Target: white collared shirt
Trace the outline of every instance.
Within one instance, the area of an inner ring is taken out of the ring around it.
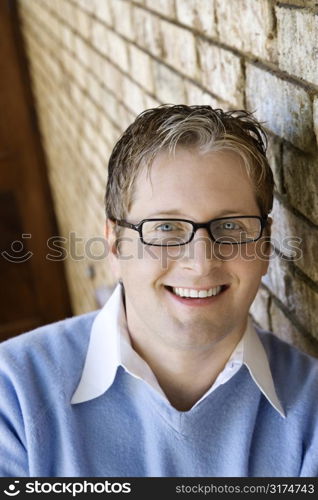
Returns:
[[[95,398],[101,395],[111,387],[115,378],[118,366],[122,366],[131,376],[141,379],[149,385],[168,401],[149,365],[139,355],[132,347],[128,330],[121,286],[117,285],[112,295],[96,317],[92,326],[90,339],[86,358],[80,382],[71,400],[72,404],[84,402]],[[266,353],[253,325],[251,318],[249,317],[246,330],[223,369],[207,392],[193,406],[197,405],[219,386],[232,378],[243,364],[247,367],[252,378],[261,391],[273,407],[285,418],[285,414],[276,393]]]

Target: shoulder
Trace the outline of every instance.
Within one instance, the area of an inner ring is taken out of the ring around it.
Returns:
[[[85,314],[69,318],[53,323],[45,325],[2,342],[0,345],[0,356],[12,355],[16,357],[31,355],[34,353],[39,354],[39,350],[63,350],[66,346],[71,345],[74,347],[82,342],[89,335],[92,324],[98,312],[98,310]]]
[[[43,326],[29,332],[19,335],[0,344],[0,378],[8,380],[16,386],[23,384],[25,386],[29,384],[36,385],[51,381],[58,384],[60,380],[72,384],[72,379],[77,379],[84,362],[90,335],[91,328],[98,311],[70,318],[54,323]]]
[[[275,386],[280,396],[290,406],[299,402],[305,410],[307,405],[316,407],[316,411],[318,411],[318,407],[316,395],[318,387],[318,359],[303,352],[294,346],[280,339],[274,333],[255,328],[263,344],[267,354]]]
[[[272,364],[286,367],[286,365],[291,367],[296,366],[302,370],[309,371],[318,369],[318,359],[302,351],[296,347],[282,340],[272,332],[266,331],[256,327],[256,330],[266,350]]]

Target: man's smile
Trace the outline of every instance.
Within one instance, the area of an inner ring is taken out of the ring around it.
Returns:
[[[217,286],[207,289],[200,289],[200,290],[192,288],[187,288],[173,287],[172,290],[175,294],[181,297],[192,298],[204,298],[213,296],[218,295],[221,290],[221,286]]]
[[[217,285],[217,286],[206,288],[190,288],[169,286],[165,286],[165,289],[177,300],[182,303],[189,305],[195,305],[199,306],[203,305],[207,305],[212,302],[213,302],[228,289],[230,285]]]

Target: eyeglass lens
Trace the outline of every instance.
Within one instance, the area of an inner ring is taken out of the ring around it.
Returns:
[[[166,246],[171,246],[184,244],[190,241],[194,230],[193,225],[189,222],[178,220],[166,219],[168,220],[161,220],[145,221],[142,226],[142,237],[145,243],[153,245]],[[220,219],[212,221],[209,227],[213,237],[218,243],[244,243],[258,239],[261,232],[261,221],[257,218],[250,217],[248,218],[232,218]]]

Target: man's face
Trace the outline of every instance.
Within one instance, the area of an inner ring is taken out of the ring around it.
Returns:
[[[260,256],[261,241],[240,245],[219,245],[212,242],[205,229],[199,229],[190,243],[184,246],[165,248],[143,245],[137,231],[125,228],[122,233],[120,256],[116,258],[117,274],[124,284],[128,327],[134,339],[147,337],[147,341],[163,342],[171,348],[186,349],[200,349],[208,347],[226,337],[235,337],[245,329],[248,312],[257,291],[262,276],[266,273],[268,264],[265,257]],[[215,218],[238,215],[260,215],[253,188],[239,156],[228,152],[200,154],[195,150],[178,149],[175,156],[162,153],[156,157],[149,175],[145,169],[137,176],[132,207],[125,220],[135,223],[147,218],[181,218],[199,222],[205,222]],[[217,295],[206,298],[182,299],[172,292],[174,288],[219,291],[219,286],[222,290]]]

